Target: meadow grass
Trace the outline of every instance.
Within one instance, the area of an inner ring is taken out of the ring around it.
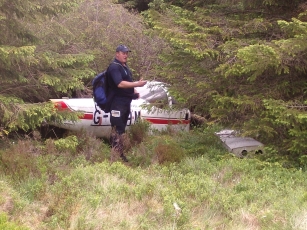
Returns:
[[[145,136],[127,144],[129,163],[110,162],[110,149],[108,144],[87,134],[75,134],[59,141],[50,139],[44,142],[29,140],[22,140],[1,152],[0,172],[0,226],[13,226],[12,229],[50,230],[67,229],[75,230],[106,229],[166,229],[225,229],[229,230],[278,229],[307,229],[307,193],[306,172],[298,168],[284,168],[280,162],[265,161],[265,156],[240,159],[230,154],[224,149],[211,128],[200,128],[187,133],[170,134],[165,133],[153,136]]]

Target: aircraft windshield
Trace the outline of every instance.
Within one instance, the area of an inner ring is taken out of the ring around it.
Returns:
[[[148,82],[145,86],[137,88],[137,90],[140,94],[140,98],[146,100],[150,103],[154,103],[152,104],[159,103],[168,103],[168,97],[167,92],[163,84],[158,82]]]

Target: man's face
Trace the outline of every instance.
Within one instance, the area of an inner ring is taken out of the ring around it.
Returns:
[[[117,52],[116,53],[116,59],[123,64],[127,62],[128,54],[128,52],[124,52],[121,51]]]

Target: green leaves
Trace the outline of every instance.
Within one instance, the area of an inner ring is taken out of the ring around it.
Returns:
[[[254,81],[266,71],[271,68],[276,70],[277,74],[281,74],[280,69],[278,72],[279,67],[281,64],[281,59],[280,57],[274,48],[267,45],[249,45],[238,50],[233,64],[225,63],[227,64],[221,64],[216,70],[222,72],[226,77],[234,75],[239,76],[248,76],[248,81]],[[289,71],[286,67],[282,73],[288,73]]]
[[[69,151],[73,153],[75,153],[77,149],[78,144],[79,145],[77,137],[73,135],[69,136],[67,138],[61,139],[54,141],[54,143],[57,149],[62,152],[65,151]]]
[[[31,64],[35,64],[37,61],[34,56],[34,54],[36,47],[34,46],[24,46],[20,47],[8,46],[0,46],[0,63],[8,68],[19,64],[24,65],[30,66]]]
[[[282,20],[278,20],[277,22],[278,24],[285,33],[290,37],[296,37],[302,35],[307,35],[306,26],[307,28],[307,23],[295,18],[292,18],[292,23],[291,21],[289,22]]]
[[[29,230],[29,228],[24,226],[20,226],[20,225],[14,222],[11,222],[5,212],[1,212],[0,215],[0,227],[1,229],[12,230]]]
[[[170,5],[162,11],[157,12],[152,9],[144,13],[146,21],[153,28],[169,43],[171,48],[162,53],[161,58],[166,65],[160,67],[164,79],[170,83],[175,95],[180,98],[179,102],[183,102],[196,113],[203,115],[226,126],[244,130],[246,134],[266,142],[275,144],[281,148],[294,154],[306,152],[306,144],[299,144],[305,137],[304,133],[298,131],[307,129],[307,125],[305,122],[306,110],[287,106],[294,102],[300,106],[304,105],[306,91],[307,41],[304,13],[298,15],[299,19],[294,17],[293,12],[300,12],[300,8],[295,9],[301,1],[297,1],[290,3],[286,1],[254,1],[224,2],[224,4],[209,4],[205,2],[199,3],[194,2],[198,7],[191,10],[189,1],[171,1],[175,6]],[[281,5],[289,7],[281,10]]]
[[[266,118],[270,118],[270,122],[278,129],[283,129],[286,131],[282,133],[277,133],[277,135],[283,135],[283,140],[282,140],[287,147],[287,150],[295,154],[299,154],[300,155],[304,153],[307,147],[306,141],[307,135],[306,129],[307,125],[307,115],[306,110],[307,106],[306,104],[298,105],[292,102],[287,103],[280,101],[268,100],[264,100],[264,105],[266,110],[263,114]]]
[[[27,129],[38,127],[44,121],[45,117],[50,116],[53,109],[52,105],[48,103],[44,104],[36,104],[38,105],[30,104],[23,104],[20,100],[16,98],[5,97],[1,97],[0,110],[0,114],[2,118],[0,124],[8,129],[9,131],[14,130],[18,127],[24,130],[29,130]]]
[[[74,54],[76,55],[68,54],[60,54],[52,52],[47,52],[43,54],[42,55],[42,61],[41,63],[47,67],[54,69],[61,68],[70,67],[75,66],[76,67],[88,64],[94,60],[94,56],[93,55],[81,54]]]
[[[64,92],[70,95],[73,90],[85,88],[83,80],[92,75],[94,71],[87,67],[94,59],[93,55],[85,54],[81,52],[75,53],[66,53],[51,49],[52,42],[45,40],[42,35],[47,34],[49,27],[44,27],[43,21],[49,16],[55,16],[61,13],[67,12],[77,5],[81,1],[77,0],[68,2],[62,1],[45,1],[43,4],[34,0],[21,1],[17,0],[13,5],[10,1],[3,0],[0,6],[0,13],[1,17],[0,26],[2,32],[0,40],[0,96],[1,100],[0,107],[0,113],[2,116],[0,123],[0,130],[13,130],[20,129],[27,130],[32,129],[40,125],[46,119],[55,116],[56,112],[51,104],[44,102],[53,97],[58,97],[58,92]],[[52,26],[56,21],[52,20],[47,23]],[[56,36],[61,41],[61,35]]]

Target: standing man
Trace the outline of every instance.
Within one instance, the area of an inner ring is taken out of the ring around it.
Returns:
[[[110,140],[112,147],[115,151],[119,153],[121,158],[124,162],[128,162],[128,161],[123,151],[124,150],[122,134],[126,131],[125,130],[130,112],[130,106],[132,99],[138,99],[139,95],[133,87],[140,87],[144,86],[148,82],[141,79],[135,82],[132,81],[132,74],[130,70],[127,65],[127,60],[130,50],[127,46],[123,45],[119,45],[116,49],[115,60],[109,65],[108,72],[108,86],[112,92],[113,98],[110,107],[110,120],[112,128],[112,132]]]

